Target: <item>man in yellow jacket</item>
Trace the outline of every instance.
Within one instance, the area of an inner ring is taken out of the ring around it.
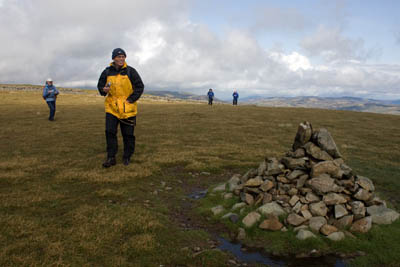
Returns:
[[[139,75],[135,69],[127,65],[125,61],[126,57],[125,51],[120,48],[115,48],[112,53],[112,58],[113,62],[102,72],[97,85],[99,91],[101,95],[105,96],[106,127],[107,157],[106,161],[103,163],[103,167],[107,168],[116,164],[115,158],[118,148],[117,134],[118,124],[120,124],[121,131],[123,138],[124,147],[123,162],[124,165],[129,165],[131,156],[133,155],[135,148],[135,143],[134,128],[136,125],[137,105],[137,101],[143,93],[144,85]]]

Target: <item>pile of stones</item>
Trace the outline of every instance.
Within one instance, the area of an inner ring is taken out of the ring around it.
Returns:
[[[243,217],[241,222],[246,229],[255,225],[262,229],[274,231],[286,231],[289,226],[294,228],[297,233],[297,238],[302,239],[313,237],[319,233],[335,241],[343,239],[346,235],[353,236],[351,232],[368,232],[373,224],[390,224],[399,218],[399,213],[386,207],[386,202],[378,198],[375,194],[375,186],[369,178],[355,174],[353,170],[345,163],[330,133],[325,129],[314,130],[309,122],[303,122],[299,126],[291,151],[287,152],[285,156],[279,159],[272,157],[266,159],[260,163],[258,169],[251,169],[243,175],[236,174],[227,182],[216,187],[212,190],[214,193],[221,192],[225,200],[235,197],[240,200],[227,211],[222,205],[211,208],[212,213],[239,224],[239,218]],[[245,234],[245,229],[240,228],[238,239]]]

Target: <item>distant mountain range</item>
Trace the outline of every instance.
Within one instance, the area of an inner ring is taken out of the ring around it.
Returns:
[[[208,101],[208,97],[205,95],[197,95],[189,93],[172,91],[160,91],[146,90],[145,93],[146,94],[154,96],[163,97],[173,99],[192,100],[198,101],[200,100],[204,101]],[[217,98],[214,98],[214,101],[219,102],[223,102],[223,101]]]
[[[340,110],[347,110],[378,113],[393,114],[400,115],[400,100],[387,101],[352,97],[316,97],[312,96],[290,97],[264,97],[266,98],[255,96],[257,97],[248,97],[241,100],[247,104],[252,104],[261,106],[280,107],[295,107],[316,108]]]

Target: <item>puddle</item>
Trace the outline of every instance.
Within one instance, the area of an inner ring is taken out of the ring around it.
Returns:
[[[288,266],[304,267],[313,266],[320,266],[345,267],[347,266],[342,260],[337,258],[333,256],[309,257],[305,258],[297,258],[293,257],[289,258],[279,257],[272,257],[259,252],[250,250],[246,251],[242,251],[242,244],[238,243],[234,243],[218,236],[217,239],[221,244],[217,247],[222,250],[229,252],[235,256],[239,260],[243,262],[250,263],[266,264],[266,265],[275,267]]]
[[[192,193],[188,195],[189,198],[197,200],[198,199],[204,198],[206,195],[208,191],[207,188],[206,190],[198,191]]]

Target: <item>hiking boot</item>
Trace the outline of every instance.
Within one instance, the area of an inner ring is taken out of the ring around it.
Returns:
[[[115,157],[109,157],[102,165],[104,168],[108,168],[117,164],[116,163]]]
[[[123,164],[126,166],[130,164],[130,158],[123,158]]]

